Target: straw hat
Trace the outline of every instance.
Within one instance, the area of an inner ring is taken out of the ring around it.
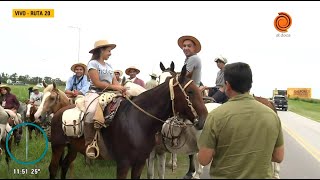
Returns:
[[[39,87],[37,86],[35,86],[31,89],[34,91],[35,90],[39,90]]]
[[[99,40],[95,42],[94,47],[93,49],[89,51],[89,53],[93,53],[94,50],[102,47],[106,47],[111,46],[113,50],[116,46],[115,44],[111,44],[106,40]]]
[[[194,42],[195,46],[195,52],[197,53],[201,51],[201,42],[200,44],[199,40],[192,36],[183,36],[178,39],[178,44],[181,49],[183,48],[183,42],[186,40],[190,40]]]
[[[128,76],[129,75],[129,71],[132,69],[138,72],[137,73],[137,74],[141,73],[139,72],[141,71],[134,66],[131,66],[125,70],[125,72]]]
[[[156,77],[158,77],[157,74],[153,73],[149,75],[152,77],[158,78]]]
[[[86,70],[87,66],[85,64],[81,63],[77,63],[73,65],[72,64],[71,69],[74,73],[75,72],[75,68],[78,66],[80,66],[84,68],[84,72],[86,72]]]
[[[3,88],[7,89],[6,90],[10,92],[11,90],[11,88],[9,86],[5,85],[0,85],[0,89]]]
[[[115,70],[114,73],[118,72],[120,74],[120,78],[123,74],[124,73],[120,70]]]

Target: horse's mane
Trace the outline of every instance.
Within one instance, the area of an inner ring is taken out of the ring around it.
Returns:
[[[45,88],[43,91],[44,95],[46,92],[51,92],[54,88],[53,84],[51,84],[46,87]],[[68,98],[64,92],[57,88],[56,88],[59,92],[60,96],[61,94],[65,99],[69,99]]]

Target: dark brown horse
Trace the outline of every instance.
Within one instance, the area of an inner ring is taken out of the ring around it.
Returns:
[[[150,90],[144,92],[131,101],[127,100],[123,100],[120,105],[119,109],[110,125],[106,128],[101,128],[101,133],[109,155],[109,159],[115,160],[117,164],[117,178],[126,178],[129,171],[131,168],[131,178],[140,178],[144,166],[147,159],[155,144],[155,135],[161,128],[165,120],[171,117],[175,114],[179,114],[180,117],[192,120],[196,129],[202,129],[208,113],[197,86],[186,76],[186,68],[185,65],[182,69],[180,76],[176,76],[171,79],[167,79],[166,82]],[[76,157],[78,152],[85,154],[86,149],[83,136],[79,138],[70,138],[65,136],[62,127],[62,115],[65,110],[75,107],[75,105],[71,105],[61,109],[55,113],[51,123],[52,133],[51,148],[52,146],[52,158],[49,168],[50,174],[50,178],[55,178],[59,164],[62,165],[61,172],[61,178],[65,178],[70,164]],[[59,162],[65,146],[68,146],[68,153],[61,163]],[[139,110],[135,105],[141,108]],[[174,97],[173,101],[170,97]]]
[[[160,83],[161,83],[169,76],[173,76],[177,74],[174,69],[175,69],[174,61],[173,63],[172,61],[169,68],[165,68],[165,67],[161,61],[160,63],[160,68],[162,71],[162,73],[159,78]],[[194,155],[189,155],[189,169],[185,176],[182,178],[187,179],[191,179],[195,173],[196,170],[194,162]],[[268,99],[262,97],[258,97],[253,95],[256,100],[270,108],[276,113],[277,113],[277,111],[273,102],[268,100]],[[205,101],[210,102],[214,102],[214,100],[210,97],[203,97]]]

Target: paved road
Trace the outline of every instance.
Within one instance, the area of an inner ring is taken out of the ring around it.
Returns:
[[[289,111],[285,112],[278,112],[280,118],[282,122],[284,136],[285,146],[285,160],[281,163],[280,178],[285,179],[320,179],[320,123],[313,121]],[[209,166],[206,166],[203,173],[201,177],[203,179],[209,179]]]

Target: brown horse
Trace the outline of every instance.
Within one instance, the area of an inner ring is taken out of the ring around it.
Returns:
[[[165,68],[165,67],[161,61],[160,64],[160,69],[162,70],[162,74],[159,76],[159,80],[161,84],[167,77],[176,75],[178,73],[174,70],[175,68],[174,61],[173,63],[172,61],[169,68]],[[196,172],[195,164],[194,163],[194,155],[189,155],[189,169],[185,176],[182,178],[187,179],[195,178],[193,177],[198,174],[199,174],[199,172]],[[268,100],[268,99],[261,97],[257,97],[253,95],[256,100],[270,108],[276,113],[277,113],[277,111],[273,102]],[[211,103],[209,102],[214,102],[213,98],[209,97],[203,97],[205,102]],[[173,156],[176,156],[176,154],[173,154]],[[160,176],[164,177],[163,175]],[[198,171],[199,171],[199,169],[197,170]],[[174,163],[176,163],[175,161]]]
[[[140,178],[144,166],[147,159],[155,144],[155,135],[161,128],[165,120],[171,117],[175,114],[179,114],[180,117],[192,120],[196,129],[202,129],[208,113],[198,89],[196,85],[186,77],[186,67],[184,66],[181,72],[180,76],[176,76],[171,79],[167,79],[165,83],[160,84],[160,85],[137,96],[131,101],[128,99],[122,101],[113,120],[107,128],[101,128],[102,138],[108,151],[109,157],[105,159],[112,159],[116,161],[117,165],[117,177],[122,179],[127,177],[128,172],[131,167],[131,178]],[[61,178],[65,178],[70,164],[76,157],[78,152],[85,154],[86,147],[83,136],[79,138],[74,138],[66,137],[62,129],[62,115],[65,110],[76,107],[74,104],[61,109],[55,113],[51,123],[52,131],[52,138],[51,142],[52,152],[52,158],[49,168],[50,174],[50,178],[55,178],[61,157],[63,153],[64,147],[68,146],[68,153],[61,163]]]

